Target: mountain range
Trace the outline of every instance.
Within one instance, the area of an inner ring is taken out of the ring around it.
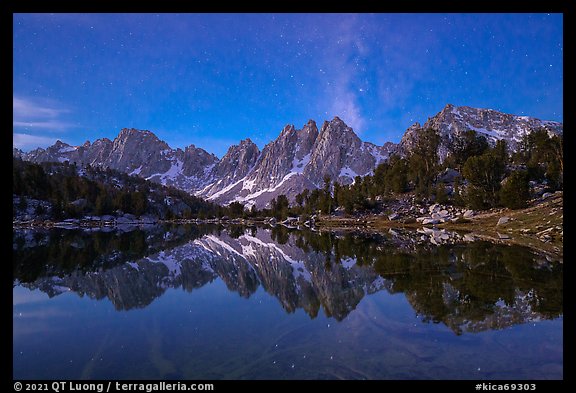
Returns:
[[[26,153],[18,149],[13,149],[13,156],[34,162],[54,161],[59,162],[70,161],[78,164],[107,167],[163,184],[170,185],[220,204],[238,201],[248,206],[265,207],[276,195],[285,194],[292,202],[297,194],[304,190],[321,187],[326,176],[343,184],[353,183],[355,177],[371,174],[377,165],[386,161],[391,154],[404,155],[410,151],[420,131],[429,128],[437,129],[441,137],[439,153],[441,161],[449,154],[453,140],[466,130],[473,130],[482,135],[492,144],[501,139],[507,140],[510,149],[515,150],[524,135],[542,127],[552,134],[563,134],[563,123],[541,120],[531,117],[506,114],[490,109],[481,109],[464,106],[458,107],[448,104],[437,114],[426,121],[422,127],[418,122],[409,127],[398,144],[388,142],[381,146],[361,140],[352,129],[337,117],[323,123],[319,130],[315,121],[310,120],[299,130],[293,125],[286,125],[275,140],[269,143],[261,150],[248,138],[231,147],[221,159],[193,145],[174,149],[151,132],[127,128],[122,129],[114,140],[104,138],[78,146],[72,146],[60,141],[45,149],[39,148]]]

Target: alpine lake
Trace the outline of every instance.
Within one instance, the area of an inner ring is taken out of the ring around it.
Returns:
[[[526,248],[483,241],[464,241],[460,235],[442,245],[431,244],[428,234],[410,230],[397,230],[382,234],[319,232],[277,226],[273,228],[190,224],[64,229],[13,229],[13,379],[186,379],[437,379],[522,380],[563,379],[563,261]]]

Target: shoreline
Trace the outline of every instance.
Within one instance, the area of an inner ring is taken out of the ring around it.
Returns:
[[[188,219],[160,220],[149,217],[129,220],[116,218],[104,220],[100,218],[92,217],[81,219],[68,219],[59,221],[43,220],[13,221],[13,229],[49,229],[53,228],[74,229],[106,228],[144,226],[163,224],[230,225],[256,226],[261,225],[272,227],[280,225],[290,229],[306,229],[318,231],[356,231],[367,233],[387,234],[399,229],[465,233],[479,240],[484,240],[496,243],[525,246],[554,257],[563,258],[563,193],[558,193],[546,198],[532,201],[528,207],[519,210],[501,209],[494,209],[478,212],[474,215],[466,218],[461,217],[455,220],[431,224],[424,224],[413,218],[402,220],[394,220],[385,215],[370,214],[359,217],[318,216],[312,227],[301,225],[289,225],[279,222],[271,223],[269,219],[252,219],[248,218],[224,219]]]
[[[533,201],[527,208],[515,210],[507,209],[495,209],[477,212],[474,216],[463,219],[434,224],[423,224],[414,220],[396,221],[382,215],[367,215],[360,218],[322,216],[316,223],[316,228],[319,229],[351,231],[352,230],[370,233],[386,233],[391,230],[400,228],[414,230],[425,228],[432,230],[442,230],[454,232],[467,233],[479,239],[502,244],[511,244],[525,246],[563,259],[563,194],[559,193],[550,197]]]

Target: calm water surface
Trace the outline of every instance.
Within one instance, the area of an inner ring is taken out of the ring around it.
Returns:
[[[480,242],[459,242],[438,246],[430,244],[430,234],[397,231],[386,235],[334,234],[257,228],[193,226],[156,226],[148,228],[121,228],[110,232],[55,229],[13,231],[13,362],[15,379],[428,379],[563,379],[563,264],[523,248]]]

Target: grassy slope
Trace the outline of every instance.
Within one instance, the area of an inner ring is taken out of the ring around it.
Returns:
[[[562,256],[563,252],[563,194],[559,193],[542,201],[538,200],[531,203],[527,208],[518,210],[500,209],[493,211],[483,212],[474,217],[467,222],[459,224],[447,224],[446,228],[453,229],[461,229],[471,231],[492,239],[499,239],[499,234],[507,234],[512,238],[506,242],[524,245]],[[512,218],[507,224],[497,225],[499,218],[504,216]],[[549,235],[547,239],[543,238],[545,234]]]
[[[473,232],[477,237],[501,243],[524,245],[559,257],[563,257],[563,193],[558,193],[544,200],[533,200],[527,208],[517,210],[503,209],[497,209],[481,212],[470,219],[455,223],[451,222],[437,225],[436,227],[454,231]],[[418,223],[405,223],[389,220],[385,217],[379,216],[369,216],[363,219],[324,217],[317,223],[319,227],[332,228],[360,228],[369,231],[383,231],[395,227],[418,228],[423,226]],[[511,219],[508,223],[497,226],[498,219],[505,216]],[[545,239],[542,232],[547,230],[549,238]],[[507,235],[510,239],[501,239],[501,235]]]

